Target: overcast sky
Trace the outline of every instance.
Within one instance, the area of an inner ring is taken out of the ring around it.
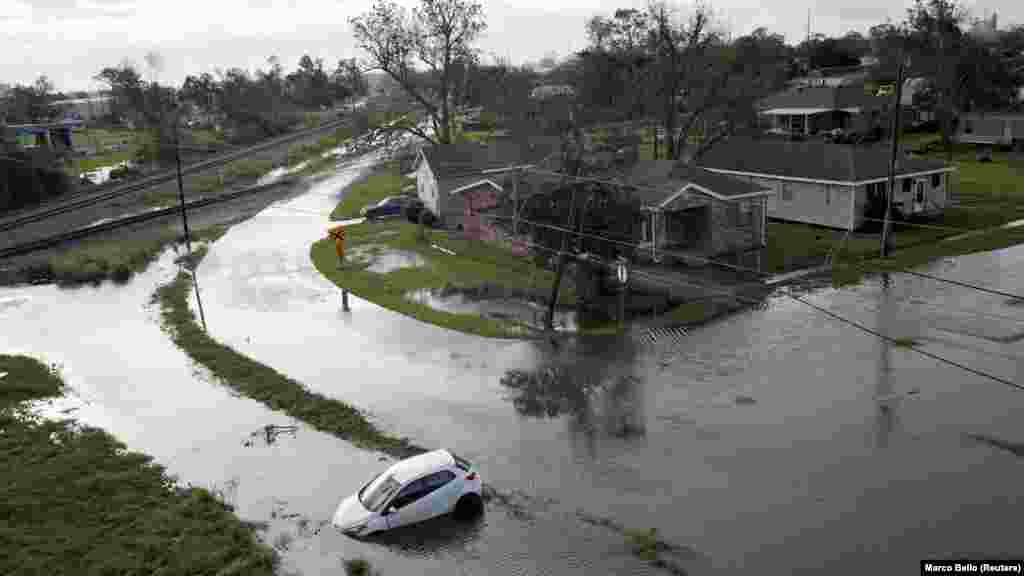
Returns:
[[[254,69],[276,54],[286,69],[294,68],[303,52],[330,62],[356,55],[347,19],[367,9],[371,0],[1,0],[4,7],[0,13],[0,83],[29,83],[42,73],[48,76],[59,90],[94,90],[101,86],[91,79],[103,67],[131,59],[148,75],[145,53],[156,50],[164,59],[163,69],[155,71],[160,81],[178,83],[187,75],[231,67]],[[483,2],[489,28],[480,45],[484,52],[511,58],[513,62],[535,61],[551,51],[563,55],[584,45],[584,22],[589,16],[627,6],[642,6],[644,0],[492,0]],[[865,32],[869,26],[889,18],[900,20],[911,0],[851,0],[813,1],[709,0],[722,23],[737,36],[760,26],[785,35],[788,42],[803,39],[809,9],[813,31],[835,36],[852,29]],[[976,16],[998,13],[1000,25],[1024,22],[1024,3],[1019,0],[988,0],[966,4]],[[400,4],[411,5],[413,0],[400,0]]]

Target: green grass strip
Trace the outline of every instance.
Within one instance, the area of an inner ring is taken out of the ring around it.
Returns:
[[[76,576],[86,574],[200,574],[224,576],[271,576],[278,563],[273,550],[257,541],[252,529],[233,514],[230,507],[202,488],[181,488],[147,455],[127,451],[123,444],[100,429],[77,426],[70,421],[54,421],[35,418],[20,410],[20,401],[58,396],[64,387],[56,371],[29,357],[0,355],[0,372],[8,372],[0,381],[0,514],[0,574],[37,574]]]
[[[187,296],[192,284],[189,274],[182,272],[172,282],[159,288],[154,295],[159,303],[164,327],[176,345],[188,354],[191,359],[209,370],[226,385],[243,395],[261,402],[267,406],[302,421],[323,432],[331,434],[364,448],[378,450],[399,458],[404,458],[425,451],[403,438],[390,436],[371,423],[361,411],[345,403],[308,390],[300,383],[267,366],[255,361],[216,341],[203,331],[188,305]]]

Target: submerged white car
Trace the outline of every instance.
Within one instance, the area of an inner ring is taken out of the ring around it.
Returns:
[[[458,517],[472,516],[482,509],[482,479],[469,462],[446,450],[441,449],[419,455],[396,463],[375,477],[355,494],[342,501],[335,514],[332,523],[346,534],[353,536],[367,536],[373,533],[408,525],[453,512]]]

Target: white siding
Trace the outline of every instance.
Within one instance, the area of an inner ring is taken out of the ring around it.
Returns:
[[[853,223],[854,229],[860,228],[865,222],[864,217],[868,202],[867,197],[867,189],[865,185],[854,187],[853,192],[855,196],[854,205],[854,214]]]
[[[924,182],[925,212],[934,213],[942,210],[947,206],[946,188],[947,175],[938,174],[938,186],[933,186],[933,175],[927,175],[910,179],[911,183],[909,192],[904,190],[904,182],[909,179],[897,179],[896,184],[896,192],[894,196],[894,204],[906,213],[911,213],[918,182]]]
[[[774,192],[767,200],[768,217],[820,225],[843,229],[848,229],[851,217],[851,187],[845,186],[786,181],[769,178],[753,178],[754,182],[764,185]]]

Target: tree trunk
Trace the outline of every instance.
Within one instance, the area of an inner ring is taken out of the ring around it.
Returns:
[[[561,246],[556,267],[556,276],[552,288],[552,292],[549,300],[547,313],[545,319],[545,330],[553,332],[553,324],[554,312],[557,302],[561,285],[568,259],[567,257],[569,232],[563,232]],[[573,127],[577,138],[577,148],[575,156],[570,165],[565,168],[570,176],[578,176],[582,155],[582,131],[578,125]],[[574,217],[576,210],[576,185],[572,182],[568,218],[568,223],[564,226],[570,230],[574,228]]]
[[[563,232],[562,237],[561,248],[556,267],[556,275],[552,287],[552,291],[549,300],[547,313],[545,317],[545,329],[549,332],[553,332],[553,323],[554,313],[568,260],[567,255],[568,247],[569,232]],[[570,208],[566,228],[573,229],[573,215],[575,211],[575,192],[576,188],[574,184],[570,196]]]

